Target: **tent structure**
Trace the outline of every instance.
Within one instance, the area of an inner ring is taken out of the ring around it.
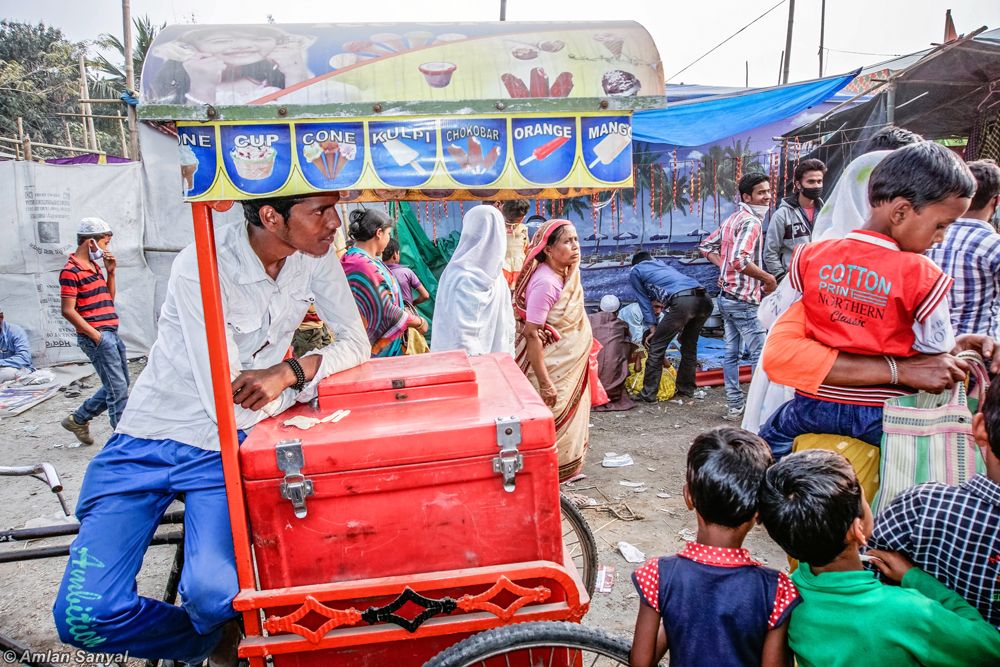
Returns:
[[[827,100],[849,84],[859,74],[859,70],[847,74],[793,84],[699,98],[668,104],[665,108],[635,112],[633,125],[633,140],[677,146],[700,146],[790,117]]]
[[[832,173],[839,173],[843,166],[862,152],[869,138],[882,127],[894,124],[931,139],[969,138],[965,155],[967,159],[986,157],[1000,158],[1000,30],[986,31],[982,28],[967,36],[946,43],[923,53],[909,64],[895,71],[887,70],[884,76],[873,81],[877,85],[869,91],[871,99],[848,109],[838,109],[784,134],[785,138],[797,137],[812,144],[809,157],[817,157],[825,162]]]

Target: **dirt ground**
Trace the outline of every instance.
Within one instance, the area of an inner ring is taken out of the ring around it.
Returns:
[[[638,566],[628,563],[616,548],[619,541],[626,541],[650,556],[676,553],[697,528],[694,514],[686,509],[682,496],[686,449],[697,433],[720,424],[725,405],[721,388],[712,388],[706,399],[663,402],[655,405],[641,405],[628,412],[592,414],[591,448],[585,470],[586,478],[573,484],[573,490],[602,504],[582,510],[596,536],[600,563],[615,568],[614,585],[610,593],[596,593],[584,623],[621,635],[630,635],[638,603],[628,575]],[[62,393],[21,415],[0,420],[0,465],[25,465],[47,460],[56,467],[65,486],[65,496],[71,508],[76,504],[86,465],[111,432],[107,420],[102,418],[91,425],[97,444],[91,448],[75,446],[75,438],[60,427],[59,421],[97,388],[97,376],[88,376],[82,397],[68,398]],[[98,659],[79,655],[59,642],[49,613],[65,564],[64,557],[15,563],[0,563],[0,634],[38,651],[69,651],[75,664],[94,665],[105,664]],[[44,485],[29,478],[5,478],[0,487],[0,527],[7,529],[66,522],[57,501]],[[160,596],[173,555],[171,547],[150,547],[138,582],[140,595]],[[780,570],[786,566],[782,552],[758,526],[748,536],[747,546],[756,559]],[[603,468],[600,463],[606,452],[632,455],[635,464],[624,468]],[[41,545],[22,543],[0,544],[0,554]],[[639,519],[627,521],[608,512],[613,504],[624,517],[628,509]],[[636,493],[635,488],[621,485],[621,481],[645,483],[647,490]],[[69,538],[45,540],[44,545],[68,544]],[[132,362],[133,376],[141,370],[141,364]],[[0,665],[10,662],[0,653]]]

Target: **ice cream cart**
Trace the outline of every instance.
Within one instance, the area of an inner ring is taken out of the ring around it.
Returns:
[[[179,147],[180,189],[192,207],[208,343],[240,591],[234,601],[247,633],[238,652],[255,667],[302,665],[577,665],[586,655],[620,662],[627,647],[576,623],[588,610],[589,597],[562,542],[552,416],[510,358],[449,353],[374,361],[324,380],[318,400],[259,424],[238,447],[211,215],[238,200],[337,191],[345,204],[389,201],[496,200],[524,197],[561,199],[632,186],[631,113],[664,104],[664,76],[658,53],[647,31],[632,21],[592,23],[331,24],[244,26],[171,25],[156,35],[143,69],[140,119],[175,124]],[[285,423],[295,416],[323,420],[308,432]]]

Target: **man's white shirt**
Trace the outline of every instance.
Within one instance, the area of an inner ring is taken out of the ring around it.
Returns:
[[[316,396],[318,383],[328,375],[359,365],[370,357],[370,344],[339,260],[332,249],[321,259],[297,253],[288,257],[276,279],[270,278],[250,245],[245,223],[217,228],[216,243],[231,376],[233,380],[242,370],[265,369],[278,363],[285,357],[293,336],[311,303],[333,334],[334,343],[306,355],[318,354],[323,358],[318,372],[300,393],[289,388],[261,410],[253,411],[234,405],[237,428],[245,431],[261,420],[282,412],[296,402],[307,402]],[[149,353],[148,364],[135,383],[124,414],[115,431],[139,438],[169,439],[209,450],[220,450],[196,253],[193,245],[184,249],[174,261],[158,323],[158,336]]]

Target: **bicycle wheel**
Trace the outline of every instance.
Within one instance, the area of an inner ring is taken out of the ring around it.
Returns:
[[[589,595],[594,596],[598,564],[598,555],[595,537],[582,513],[566,495],[561,493],[560,500],[563,540]]]
[[[568,622],[531,622],[496,628],[476,634],[452,646],[425,663],[423,667],[609,667],[629,664],[630,643],[596,629]]]

